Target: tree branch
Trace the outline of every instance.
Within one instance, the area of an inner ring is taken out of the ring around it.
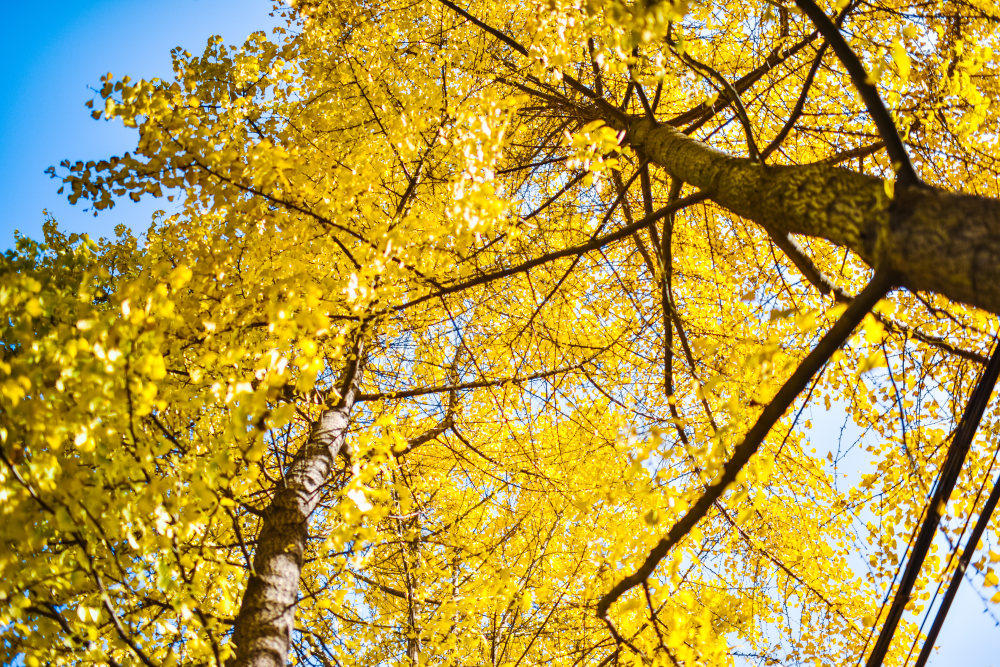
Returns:
[[[897,171],[897,179],[900,185],[914,186],[919,184],[920,180],[913,167],[894,122],[877,90],[860,60],[847,43],[837,26],[813,0],[794,0],[797,6],[807,15],[827,41],[847,71],[852,82],[862,99],[883,140],[886,144],[887,151]]]
[[[981,538],[990,521],[1000,498],[1000,476],[998,476],[993,488],[969,537],[965,548],[953,575],[952,579],[937,611],[935,617],[914,667],[923,667],[929,658],[937,637],[960,585],[971,559],[978,547]]]
[[[1000,255],[1000,201],[972,195],[952,193],[922,185],[896,185],[893,197],[888,196],[884,180],[826,164],[767,166],[724,154],[666,125],[658,125],[643,117],[633,117],[625,125],[610,116],[602,118],[613,128],[625,131],[628,144],[671,174],[709,194],[713,201],[732,212],[774,231],[822,238],[851,250],[872,267],[899,275],[902,285],[914,290],[928,290],[1000,315],[1000,267],[994,259]]]
[[[952,494],[971,444],[1000,373],[1000,344],[996,344],[991,357],[968,401],[947,453],[934,494],[930,500],[903,575],[872,651],[866,663],[867,667],[878,667],[882,664],[922,566],[947,503]]]
[[[592,239],[584,243],[548,253],[515,266],[485,274],[446,286],[440,290],[411,300],[390,309],[392,311],[401,311],[431,299],[463,291],[470,288],[522,273],[536,267],[558,259],[582,254],[602,247],[631,235],[635,232],[664,217],[693,204],[703,201],[709,197],[704,193],[696,193],[663,207],[651,215],[603,236]]]
[[[879,271],[796,369],[765,408],[718,476],[692,506],[690,510],[677,522],[651,551],[637,571],[621,580],[597,602],[597,617],[606,619],[609,607],[628,590],[646,580],[669,551],[703,518],[756,452],[773,426],[807,385],[810,380],[826,363],[832,354],[841,347],[864,317],[894,285],[894,276]]]

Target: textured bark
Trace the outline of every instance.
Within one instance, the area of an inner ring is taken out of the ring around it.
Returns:
[[[777,233],[802,234],[825,239],[856,252],[869,265],[894,272],[908,288],[935,292],[1000,315],[1000,202],[993,199],[945,191],[921,185],[898,188],[890,198],[881,179],[825,164],[794,166],[768,166],[724,154],[670,127],[644,119],[633,119],[627,124],[613,117],[604,118],[610,126],[627,131],[628,144],[672,175],[706,192],[714,202],[736,214],[760,224]]]
[[[257,543],[252,572],[236,620],[232,640],[236,654],[228,661],[227,666],[278,667],[286,664],[291,638],[309,527],[309,519],[318,502],[322,488],[329,479],[344,442],[350,413],[356,399],[360,350],[345,368],[341,381],[341,397],[335,407],[324,411],[314,425],[307,441],[295,456],[264,515]]]

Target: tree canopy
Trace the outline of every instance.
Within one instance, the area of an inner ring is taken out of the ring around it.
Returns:
[[[282,27],[233,46],[213,37],[200,54],[175,49],[170,80],[104,77],[92,114],[137,128],[136,150],[96,162],[66,161],[51,171],[70,198],[100,211],[124,199],[163,198],[178,203],[140,235],[126,229],[100,242],[47,224],[43,241],[20,238],[0,264],[0,658],[36,664],[416,665],[639,664],[923,664],[962,576],[999,603],[994,484],[1000,412],[988,403],[1000,364],[990,353],[1000,312],[1000,208],[996,154],[1000,8],[988,0],[686,1],[304,0],[276,7]],[[825,412],[843,412],[858,440],[836,433]]]

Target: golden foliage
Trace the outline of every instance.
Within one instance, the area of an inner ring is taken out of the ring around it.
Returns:
[[[992,316],[932,294],[897,291],[881,305],[772,430],[738,480],[641,586],[629,590],[610,610],[616,638],[593,612],[598,599],[635,568],[713,479],[796,364],[842,311],[763,230],[710,203],[693,204],[607,243],[591,243],[694,191],[651,164],[602,119],[601,103],[670,123],[735,156],[768,144],[792,116],[792,129],[767,160],[776,165],[833,161],[887,179],[894,171],[849,81],[805,16],[787,2],[469,2],[300,2],[282,28],[232,46],[213,38],[200,55],[175,51],[172,81],[105,78],[94,117],[117,118],[138,130],[136,151],[95,163],[65,163],[59,171],[71,198],[105,209],[122,197],[177,197],[182,212],[154,222],[145,234],[95,242],[47,227],[44,243],[23,240],[0,261],[0,657],[36,663],[223,663],[269,500],[320,413],[337,402],[337,380],[359,335],[365,337],[360,386],[347,443],[312,515],[289,658],[307,664],[653,664],[732,664],[737,654],[771,664],[849,664],[865,651],[990,336]],[[845,28],[905,137],[918,173],[935,186],[996,196],[997,7],[989,2],[848,4]],[[954,541],[979,508],[977,491],[993,474],[995,452],[986,437],[975,443],[942,527]],[[800,239],[807,261],[849,295],[872,274],[854,254],[821,240]],[[903,664],[948,553],[930,557],[886,663]],[[823,408],[845,412],[857,442],[841,438]],[[816,57],[802,110],[793,110]],[[991,410],[982,431],[994,434],[998,415]]]

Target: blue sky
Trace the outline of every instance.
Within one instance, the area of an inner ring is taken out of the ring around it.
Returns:
[[[118,124],[92,120],[84,104],[104,72],[141,78],[170,75],[170,48],[179,45],[193,52],[202,50],[209,35],[221,34],[227,42],[240,42],[252,31],[271,25],[269,0],[54,0],[44,3],[26,1],[6,3],[4,8],[5,34],[0,43],[0,88],[7,92],[6,104],[0,105],[0,200],[3,216],[0,220],[0,249],[12,246],[15,228],[32,237],[40,236],[44,209],[48,209],[65,229],[107,236],[121,222],[139,231],[145,228],[157,203],[123,203],[95,218],[80,206],[71,206],[56,192],[60,184],[43,174],[46,168],[65,159],[98,159],[133,149],[136,135]],[[942,650],[931,664],[973,667],[1000,666],[1000,629],[996,628],[976,593],[966,581],[941,635]],[[819,448],[838,436],[840,425],[831,414],[825,419],[815,417],[817,427],[811,435]]]
[[[0,250],[12,247],[15,228],[32,237],[40,237],[44,217],[41,210],[48,209],[64,228],[97,236],[110,235],[117,224],[124,223],[137,230],[145,229],[153,211],[163,204],[122,204],[95,217],[56,194],[59,183],[45,175],[43,170],[64,160],[101,158],[135,148],[135,134],[117,122],[93,121],[84,105],[105,72],[138,78],[170,75],[170,48],[179,45],[193,52],[201,51],[210,35],[221,34],[227,42],[240,42],[251,32],[271,25],[269,0],[55,0],[39,2],[28,1],[4,3],[4,37],[0,42],[0,87],[7,95],[0,109],[0,190]]]

